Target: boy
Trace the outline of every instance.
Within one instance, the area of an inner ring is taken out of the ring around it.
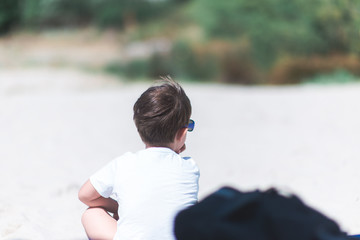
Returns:
[[[185,142],[188,131],[192,131],[194,127],[194,121],[190,120],[191,110],[190,101],[180,85],[169,78],[164,78],[161,85],[151,87],[144,92],[134,105],[134,121],[140,136],[145,145],[145,149],[135,153],[127,153],[117,158],[94,174],[82,187],[79,192],[79,199],[89,207],[82,216],[82,222],[89,239],[147,240],[168,240],[175,239],[173,231],[174,216],[181,210],[197,202],[199,171],[195,162],[190,158],[183,158],[178,155],[185,150]]]

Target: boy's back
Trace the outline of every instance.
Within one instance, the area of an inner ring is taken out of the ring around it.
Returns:
[[[91,182],[95,188],[104,198],[111,194],[119,204],[119,216],[118,227],[115,239],[127,239],[131,240],[142,239],[173,239],[173,220],[176,213],[180,210],[196,203],[197,201],[199,170],[193,159],[184,159],[170,149],[166,148],[150,148],[134,153],[128,153],[114,160],[91,177]]]
[[[79,199],[90,207],[83,213],[82,222],[89,239],[151,240],[167,240],[175,239],[173,230],[174,218],[178,211],[197,202],[199,172],[198,168],[193,160],[181,158],[179,154],[186,149],[185,143],[188,131],[192,131],[195,123],[190,119],[191,113],[191,104],[182,87],[171,79],[167,78],[159,85],[148,88],[139,98],[133,106],[134,113],[133,118],[139,134],[145,145],[145,149],[134,154],[128,153],[114,160],[96,173],[83,185],[79,192]]]

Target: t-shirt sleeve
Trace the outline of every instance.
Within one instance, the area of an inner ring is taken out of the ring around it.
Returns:
[[[186,173],[187,185],[188,190],[190,189],[192,190],[186,194],[193,196],[192,197],[192,201],[188,204],[191,205],[196,204],[198,201],[199,183],[200,171],[198,166],[196,162],[190,157],[183,157],[184,162],[185,171]]]
[[[90,181],[91,183],[99,194],[104,197],[107,198],[113,193],[115,183],[117,164],[117,159],[115,159],[110,162],[90,177]]]

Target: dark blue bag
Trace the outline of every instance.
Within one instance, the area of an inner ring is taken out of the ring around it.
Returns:
[[[175,219],[175,233],[177,240],[341,240],[352,239],[342,232],[337,223],[319,212],[307,206],[297,196],[283,196],[273,189],[266,191],[241,192],[229,187],[224,187],[209,196],[197,204],[180,212]]]

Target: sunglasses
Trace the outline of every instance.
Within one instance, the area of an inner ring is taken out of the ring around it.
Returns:
[[[194,130],[195,124],[194,120],[190,119],[188,125],[185,126],[185,128],[189,128],[187,130],[188,132],[192,132]]]

